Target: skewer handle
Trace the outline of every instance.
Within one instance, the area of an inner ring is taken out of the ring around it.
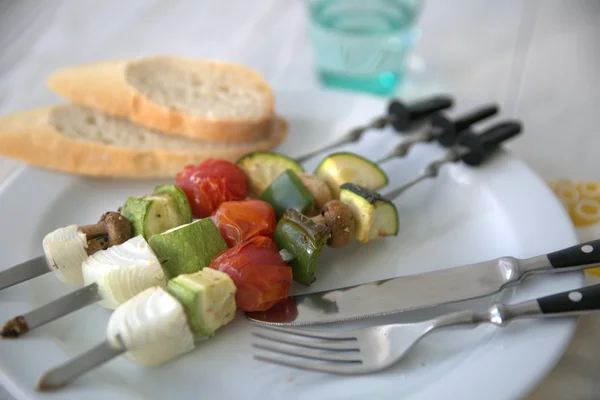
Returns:
[[[517,135],[521,132],[522,128],[521,123],[514,121],[509,121],[497,124],[488,129],[483,133],[479,135],[469,131],[462,133],[457,143],[463,147],[468,149],[469,151],[461,157],[462,161],[469,166],[480,166],[494,151],[498,149],[501,143]]]
[[[488,105],[486,106],[480,107],[460,116],[454,120],[452,120],[440,114],[433,116],[431,120],[432,131],[437,132],[435,135],[437,140],[442,146],[447,147],[455,145],[461,132],[469,128],[474,124],[497,114],[499,108],[495,105]]]
[[[435,113],[453,106],[453,99],[449,96],[439,95],[426,98],[407,105],[397,100],[391,101],[388,107],[388,113],[392,127],[398,132],[405,132],[411,130],[415,124],[421,123]]]

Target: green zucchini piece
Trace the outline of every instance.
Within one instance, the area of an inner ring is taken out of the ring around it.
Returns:
[[[181,274],[189,274],[199,271],[208,266],[214,257],[228,248],[216,225],[211,218],[207,217],[184,225],[173,228],[162,233],[150,237],[149,244],[161,263],[169,278],[174,278]]]
[[[304,214],[314,204],[314,199],[311,194],[294,171],[288,169],[281,173],[261,195],[260,199],[269,203],[274,208],[277,218],[281,218],[285,211],[290,208],[295,209]]]
[[[371,190],[376,190],[387,185],[389,181],[388,177],[384,171],[376,164],[369,160],[357,154],[346,152],[339,152],[330,155],[321,161],[315,170],[314,174],[327,182],[337,199],[339,198],[340,186],[345,183],[353,183]]]
[[[192,222],[192,213],[190,204],[188,199],[186,195],[183,191],[178,185],[174,184],[165,184],[155,187],[154,194],[167,194],[171,195],[177,205],[183,224],[186,224]]]
[[[375,192],[352,183],[347,183],[340,186],[340,201],[348,205],[354,215],[355,225],[354,236],[358,240],[366,244],[370,240],[386,236],[396,236],[399,230],[399,222],[398,213],[395,205],[391,202]]]
[[[236,288],[235,284],[227,274],[210,268],[206,268],[192,274],[182,274],[168,281],[168,291],[179,300],[184,307],[190,327],[196,336],[213,336],[217,329],[233,320],[236,310],[236,304],[235,300]]]
[[[298,174],[304,172],[303,167],[298,163],[292,159],[284,155],[273,152],[265,151],[260,151],[247,154],[239,159],[236,163],[246,174],[249,179],[249,192],[255,197],[259,197],[268,186],[285,170],[291,170]]]
[[[121,214],[132,223],[132,237],[142,235],[147,240],[152,236],[166,231],[174,227],[181,225],[183,222],[178,206],[173,197],[168,194],[158,194],[138,197],[128,197],[121,210]]]
[[[316,280],[315,275],[318,259],[330,236],[331,232],[327,226],[315,223],[308,217],[293,209],[288,209],[279,221],[273,236],[273,241],[280,250],[284,249],[295,257],[289,263],[292,267],[294,280],[304,285],[308,286]]]

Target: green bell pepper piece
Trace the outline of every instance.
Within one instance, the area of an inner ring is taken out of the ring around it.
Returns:
[[[293,275],[294,279],[301,284],[308,286],[315,281],[315,273],[318,259],[330,236],[331,232],[327,226],[315,223],[311,219],[294,209],[288,209],[279,221],[273,236],[273,240],[279,250],[284,249],[291,253],[295,257],[289,263],[292,267]]]
[[[269,203],[274,208],[277,218],[280,219],[287,209],[295,209],[304,214],[312,205],[314,200],[311,194],[294,171],[290,169],[286,169],[269,185],[261,195],[260,199]]]

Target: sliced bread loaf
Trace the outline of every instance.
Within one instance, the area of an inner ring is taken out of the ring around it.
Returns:
[[[271,88],[258,73],[241,65],[219,61],[199,60],[170,56],[158,56],[136,60],[111,61],[87,64],[57,70],[47,78],[46,82],[50,89],[74,102],[99,110],[111,115],[126,118],[143,126],[169,134],[210,141],[229,142],[247,142],[267,138],[271,133],[272,120],[274,116],[274,98]]]
[[[125,119],[108,115],[81,105],[66,104],[29,110],[0,118],[0,154],[36,166],[88,176],[106,176],[140,178],[173,177],[187,164],[194,164],[208,158],[218,158],[234,161],[248,152],[274,149],[287,135],[287,121],[278,117],[271,119],[269,136],[251,143],[217,143],[172,136],[135,124]]]

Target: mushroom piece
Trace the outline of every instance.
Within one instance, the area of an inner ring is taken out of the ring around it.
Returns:
[[[297,174],[303,184],[308,190],[311,194],[314,200],[313,208],[315,213],[317,213],[325,207],[326,203],[334,199],[333,193],[325,181],[318,177],[312,174],[308,173],[304,173],[300,174]]]
[[[330,200],[324,206],[320,214],[311,219],[315,222],[325,225],[331,229],[331,236],[328,242],[328,246],[335,248],[343,247],[348,244],[353,236],[353,234],[355,223],[353,215],[349,207],[343,202],[336,200]]]
[[[130,239],[132,235],[132,227],[130,221],[119,213],[113,212],[108,212],[103,214],[99,222],[104,222],[107,232],[109,240],[109,246],[118,245],[123,243]]]
[[[121,244],[131,238],[132,233],[132,229],[130,221],[119,213],[115,212],[108,212],[102,215],[98,223],[79,227],[80,232],[84,233],[88,241],[87,253],[90,255],[100,250],[104,250],[108,247]]]

